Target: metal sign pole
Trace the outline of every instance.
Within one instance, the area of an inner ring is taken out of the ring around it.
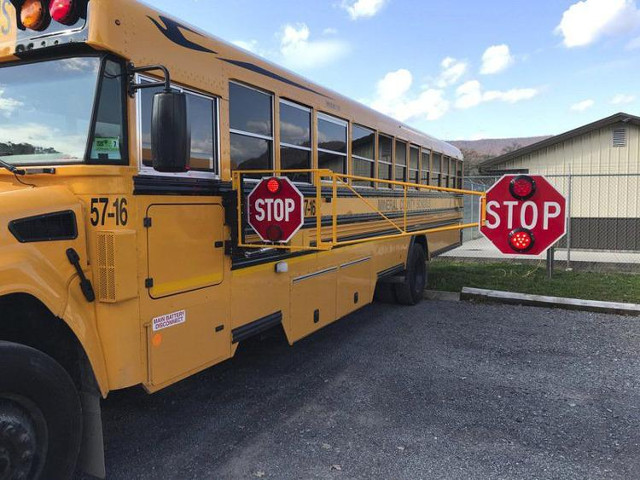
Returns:
[[[547,250],[547,277],[550,281],[552,278],[554,267],[555,247],[552,247]]]
[[[566,269],[569,270],[571,269],[571,215],[572,193],[572,181],[571,164],[568,167],[568,181],[567,204],[567,234],[566,238],[567,244],[567,262]]]

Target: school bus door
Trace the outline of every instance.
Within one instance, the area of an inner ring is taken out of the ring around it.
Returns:
[[[147,387],[152,390],[230,356],[231,350],[229,319],[228,287],[225,283],[224,223],[224,209],[219,203],[196,203],[152,203],[147,205],[145,222],[147,238],[147,276],[145,283],[148,292],[141,301],[142,316],[147,336],[149,371]]]

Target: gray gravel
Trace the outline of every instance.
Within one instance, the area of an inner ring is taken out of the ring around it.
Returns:
[[[635,479],[640,478],[640,319],[535,308],[427,301],[416,307],[371,305],[290,348],[277,334],[241,346],[236,358],[150,397],[138,389],[114,393],[103,403],[108,479],[499,479]]]

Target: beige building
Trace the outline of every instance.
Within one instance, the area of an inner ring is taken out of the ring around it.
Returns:
[[[614,115],[487,161],[479,166],[484,175],[501,175],[507,173],[525,173],[545,175],[565,196],[570,197],[571,235],[572,248],[619,250],[640,250],[640,181],[640,117],[622,113]]]

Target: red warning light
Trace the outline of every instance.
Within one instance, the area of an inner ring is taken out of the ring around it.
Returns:
[[[275,194],[279,193],[281,186],[280,180],[276,178],[271,178],[267,183],[267,189],[270,193]]]
[[[509,243],[511,247],[517,252],[524,253],[528,251],[534,246],[535,240],[533,233],[527,229],[521,228],[512,231],[509,235]]]
[[[268,240],[272,242],[279,242],[283,237],[283,230],[277,225],[271,225],[267,228],[267,232],[266,230]]]
[[[65,25],[73,25],[77,21],[77,17],[74,0],[52,0],[49,7],[50,14],[53,20]]]
[[[509,188],[510,192],[514,198],[524,201],[529,199],[535,194],[536,190],[536,185],[535,181],[530,177],[525,175],[521,175],[513,179],[510,184]]]

